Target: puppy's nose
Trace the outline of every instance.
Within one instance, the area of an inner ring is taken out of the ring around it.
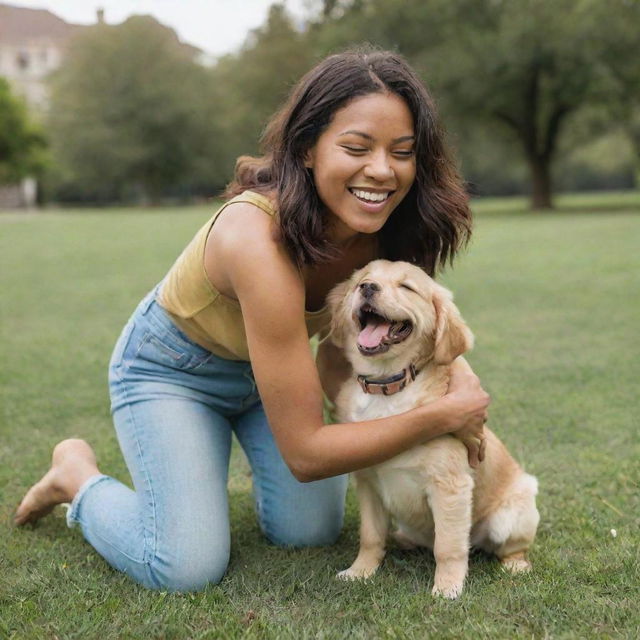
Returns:
[[[375,293],[381,290],[380,286],[378,284],[371,282],[364,282],[359,285],[361,295],[367,300],[373,297]]]

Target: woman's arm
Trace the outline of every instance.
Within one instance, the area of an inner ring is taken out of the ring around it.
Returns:
[[[452,394],[430,404],[390,418],[346,424],[323,425],[322,388],[310,348],[304,318],[305,291],[302,279],[281,244],[274,240],[271,220],[261,212],[256,213],[250,205],[234,207],[234,215],[225,215],[216,224],[216,232],[207,244],[205,265],[210,278],[213,266],[220,277],[214,283],[222,282],[241,304],[253,370],[266,413],[280,451],[295,477],[301,481],[311,481],[352,471],[384,461],[417,444],[472,423],[480,423],[488,402],[480,394],[470,403],[468,397]]]
[[[333,344],[326,334],[322,334],[316,357],[316,364],[323,390],[329,401],[335,404],[336,399],[339,391],[344,382],[346,382],[353,373],[351,365],[345,357],[342,350]]]
[[[353,373],[352,367],[344,355],[342,350],[334,345],[330,340],[321,335],[321,341],[317,350],[316,363],[323,390],[330,401],[334,404],[341,386]],[[466,405],[474,403],[477,398],[487,397],[481,386],[478,378],[464,358],[458,357],[451,366],[451,376],[448,391],[450,396],[449,401],[457,399],[462,408]],[[475,468],[484,460],[486,441],[483,431],[483,424],[487,418],[486,409],[482,421],[472,418],[468,420],[457,430],[450,432],[464,443],[468,452],[468,461],[471,467]]]

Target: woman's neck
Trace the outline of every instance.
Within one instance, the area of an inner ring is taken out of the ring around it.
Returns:
[[[375,235],[357,234],[340,245],[341,252],[334,260],[311,267],[307,266],[303,267],[302,273],[305,284],[306,296],[306,310],[317,310],[325,306],[327,293],[338,283],[348,278],[352,273],[377,257],[378,243]]]

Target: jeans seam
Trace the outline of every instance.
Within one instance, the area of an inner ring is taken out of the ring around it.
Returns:
[[[157,547],[157,521],[155,497],[149,473],[143,457],[140,442],[137,423],[134,417],[133,411],[131,409],[131,404],[128,400],[127,384],[122,383],[123,393],[126,401],[123,407],[128,411],[131,425],[132,423],[136,447],[142,469],[148,486],[151,499],[153,529],[152,534],[152,546],[151,557],[155,558]],[[150,565],[147,555],[146,542],[147,538],[146,531],[147,528],[143,520],[142,524],[143,528],[143,539],[144,543],[143,550],[143,563]]]
[[[121,549],[115,546],[111,541],[95,532],[92,532],[92,535],[99,539],[111,548],[115,550],[118,554],[139,565],[144,566],[150,567],[150,562],[144,558],[144,550],[142,558],[135,558]]]
[[[246,411],[249,405],[255,403],[260,397],[256,397],[257,393],[257,386],[253,375],[252,370],[249,366],[247,369],[243,371],[243,376],[249,381],[251,385],[251,389],[247,395],[242,399],[242,412]]]
[[[71,504],[67,514],[68,527],[74,526],[76,523],[82,526],[89,526],[86,520],[80,516],[80,506],[86,495],[93,487],[105,481],[118,482],[109,475],[100,474],[91,478],[86,484],[92,483],[87,488],[81,487],[78,495]],[[92,530],[91,535],[97,538],[114,550],[120,555],[137,564],[147,566],[151,564],[144,559],[144,549],[142,558],[136,558],[116,546],[109,540],[101,535],[97,532]]]
[[[148,340],[150,335],[150,331],[146,330],[141,339],[137,347],[134,355],[133,358],[138,358],[142,349]]]
[[[204,365],[208,363],[211,359],[213,354],[204,357],[199,363],[196,359],[197,364],[192,364],[193,362],[198,356],[191,356],[191,357],[188,363],[188,369],[183,369],[187,373],[193,373],[195,372]]]
[[[253,453],[254,464],[249,463],[252,470],[252,483],[254,495],[256,498],[256,509],[259,527],[267,538],[274,539],[269,527],[268,518],[266,517],[265,496],[261,482],[256,482],[257,477],[261,478],[264,477],[264,471],[260,449],[255,447],[253,442],[251,441],[246,444]]]
[[[123,362],[126,349],[130,341],[135,328],[135,323],[130,319],[122,332],[127,331],[126,340],[125,340],[117,361],[113,360],[113,353],[110,363],[110,370],[112,370],[116,378],[121,382],[123,381],[123,377],[122,373],[124,366]],[[123,337],[122,335],[118,338],[118,342]]]

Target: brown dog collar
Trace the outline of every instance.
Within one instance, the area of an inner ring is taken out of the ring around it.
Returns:
[[[375,394],[388,396],[403,390],[406,386],[416,378],[418,372],[413,364],[410,364],[408,368],[404,369],[399,373],[382,379],[372,379],[362,375],[358,375],[357,379],[364,393],[371,394]]]

